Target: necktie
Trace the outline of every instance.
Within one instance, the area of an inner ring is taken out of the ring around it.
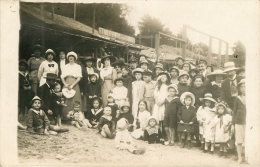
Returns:
[[[234,95],[235,94],[237,90],[236,91],[236,86],[233,79],[232,81],[231,79],[231,95]]]
[[[54,64],[48,64],[49,67],[54,67]]]

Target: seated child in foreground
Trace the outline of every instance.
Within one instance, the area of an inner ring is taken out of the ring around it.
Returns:
[[[103,108],[101,106],[101,100],[98,98],[94,98],[93,101],[93,108],[89,111],[87,113],[87,119],[89,122],[91,126],[88,127],[92,128],[97,128],[98,124],[100,119],[103,114]]]
[[[121,112],[119,111],[117,112],[116,119],[119,120],[122,118],[124,118],[128,121],[129,125],[128,127],[130,128],[127,130],[132,131],[133,131],[133,126],[134,118],[131,112],[130,104],[129,102],[125,102],[121,108]]]
[[[144,154],[145,152],[145,148],[136,148],[134,144],[133,140],[130,134],[127,129],[128,129],[129,124],[127,120],[125,118],[121,118],[117,123],[117,131],[115,139],[116,147],[116,148],[121,150],[126,149],[130,152],[134,154]]]
[[[106,138],[114,138],[113,134],[111,133],[112,127],[112,120],[111,111],[111,107],[107,106],[104,108],[104,112],[103,117],[102,115],[99,121],[98,128],[98,129],[102,136]]]
[[[147,126],[144,132],[144,141],[147,141],[149,144],[162,143],[164,142],[164,140],[162,136],[162,133],[159,127],[158,120],[157,122],[156,118],[151,116],[148,120]]]
[[[71,119],[71,124],[76,126],[78,128],[82,128],[84,126],[86,127],[91,126],[88,120],[86,119],[85,118],[83,112],[79,110],[80,108],[80,102],[76,101],[75,101],[73,105],[73,110],[68,113],[67,117]]]
[[[58,131],[59,132],[65,132],[69,130],[64,128],[61,129],[60,127],[56,126],[50,125],[50,122],[44,111],[40,109],[42,104],[42,100],[37,96],[36,96],[32,99],[31,103],[32,107],[28,112],[27,121],[26,120],[27,128],[28,133],[41,134],[50,135],[48,134],[56,135]]]

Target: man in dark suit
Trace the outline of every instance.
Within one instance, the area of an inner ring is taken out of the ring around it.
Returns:
[[[52,114],[53,116],[52,107],[52,89],[55,83],[58,79],[56,74],[51,73],[47,73],[46,78],[46,83],[40,87],[39,86],[39,90],[38,94],[40,98],[41,98],[43,102],[42,109],[46,114],[49,120],[52,121],[53,119]]]
[[[244,77],[236,75],[236,70],[239,68],[236,68],[234,62],[226,62],[224,65],[225,69],[223,72],[228,74],[228,78],[223,81],[221,85],[221,92],[220,97],[221,101],[223,101],[228,104],[229,108],[233,109],[234,101],[237,96],[238,96],[238,92],[236,88],[237,84],[241,81],[240,80],[244,78]]]

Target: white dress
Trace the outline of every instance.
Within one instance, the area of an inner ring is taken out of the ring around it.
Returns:
[[[122,86],[123,87],[119,87],[115,86],[117,87],[113,88],[113,94],[115,101],[115,102],[118,106],[120,108],[122,107],[126,100],[128,91],[126,87]]]
[[[211,113],[210,112],[208,107],[204,107],[204,109],[201,105],[198,109],[196,114],[197,120],[199,123],[203,123],[201,124],[203,125],[199,124],[199,134],[202,135],[204,134],[205,128],[205,124],[206,126],[205,121],[207,117],[207,114]],[[205,119],[204,121],[202,120]]]
[[[138,121],[140,124],[140,128],[135,130],[131,133],[132,136],[137,139],[144,135],[144,130],[141,130],[144,128],[145,130],[147,123],[147,122],[150,116],[150,112],[149,112],[145,110],[145,111],[140,112],[139,110],[139,112],[137,118],[138,116]],[[133,124],[135,127],[136,123],[136,119]]]
[[[217,114],[212,120],[211,123],[212,128],[213,127],[215,127],[215,142],[218,143],[226,143],[230,138],[230,130],[229,130],[225,132],[225,128],[226,130],[231,124],[232,119],[231,115],[227,114],[226,114],[222,116],[222,121],[223,119],[221,126],[220,125],[220,117],[219,119]]]
[[[168,94],[168,86],[165,84],[161,85],[161,87],[159,91],[158,89],[158,84],[155,88],[154,93],[154,98],[158,100],[159,101],[155,101],[155,103],[153,113],[153,118],[154,116],[157,120],[161,121],[164,120],[164,115],[165,107],[164,103],[163,105],[159,107],[156,103],[156,102],[160,101],[158,102],[164,102]]]
[[[140,81],[136,81],[132,82],[132,113],[134,117],[135,118],[136,118],[138,109],[138,104],[140,100],[141,94],[140,96],[140,91],[141,85],[145,82],[141,80]]]
[[[38,78],[40,81],[40,85],[38,86],[41,86],[46,83],[46,78],[45,78],[47,74],[48,73],[52,73],[57,75],[57,77],[59,72],[58,65],[55,61],[54,63],[54,61],[50,62],[46,60],[42,62],[39,68],[38,73]]]
[[[211,123],[212,119],[216,116],[216,113],[213,111],[208,111],[206,115],[206,119],[203,125],[204,125],[204,132],[203,136],[207,142],[212,141],[214,141],[215,135],[215,128],[212,128]]]

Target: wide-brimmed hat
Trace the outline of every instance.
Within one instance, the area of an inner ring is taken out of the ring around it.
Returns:
[[[41,45],[37,44],[35,45],[34,46],[34,50],[38,49],[41,50],[42,50],[42,49]]]
[[[210,93],[206,93],[204,96],[204,98],[200,98],[199,97],[200,101],[209,100],[215,103],[217,102],[212,98],[212,94]]]
[[[114,84],[115,86],[117,81],[122,81],[124,84],[125,79],[123,77],[119,77],[120,78],[116,78],[114,81]]]
[[[197,75],[199,72],[200,71],[196,68],[193,68],[189,70],[188,74],[190,75],[193,70]]]
[[[25,59],[21,59],[20,61],[19,59],[19,66],[21,64],[25,64],[26,68],[27,69],[28,69],[28,65],[26,60]]]
[[[239,83],[237,85],[237,89],[240,89],[238,88],[242,85],[241,84],[245,83],[245,79],[241,79]]]
[[[142,75],[147,75],[152,76],[152,71],[148,70],[144,70],[142,73]]]
[[[141,73],[142,74],[144,70],[141,68],[135,68],[132,72],[133,76],[135,76],[135,73]]]
[[[222,75],[224,79],[227,75],[224,73],[223,72],[221,69],[218,69],[213,72],[207,75],[207,78],[211,80],[211,81],[215,80],[215,76],[220,75]]]
[[[101,60],[101,63],[106,64],[104,62],[107,57],[109,59],[111,64],[116,61],[116,58],[115,57],[110,55],[108,55],[104,56]]]
[[[74,96],[76,92],[74,89],[70,89],[70,90],[67,88],[63,88],[62,91],[63,95],[67,98],[71,98],[74,97]]]
[[[167,80],[170,81],[171,79],[169,73],[167,71],[164,71],[160,72],[157,76],[157,80],[161,79],[160,78],[160,76],[165,75],[167,76]]]
[[[245,71],[245,67],[240,67],[242,68],[237,69],[236,74],[238,75],[241,71]]]
[[[207,61],[202,59],[198,61],[197,62],[196,64],[197,66],[202,63],[206,65],[207,65]]]
[[[175,84],[171,84],[168,86],[168,90],[170,88],[174,88],[176,92],[177,95],[179,93],[178,88],[179,87]]]
[[[89,80],[93,75],[96,76],[97,80],[99,79],[99,75],[96,73],[90,73],[89,76]]]
[[[189,79],[189,75],[186,71],[182,70],[181,69],[178,77],[178,82],[180,79],[180,77],[185,75],[188,76],[188,80]]]
[[[140,64],[138,65],[140,68],[141,64],[147,64],[148,67],[149,63],[147,60],[144,60],[138,63]]]
[[[122,67],[127,65],[121,60],[119,60],[117,61],[112,63],[111,66],[113,67],[117,66]]]
[[[235,63],[233,62],[226,62],[224,65],[225,70],[223,71],[224,73],[235,70],[239,69],[235,67]]]
[[[43,78],[54,80],[59,80],[56,74],[51,73],[47,73],[45,77]]]
[[[56,55],[55,52],[51,49],[47,49],[45,53],[45,58],[48,58],[46,57],[48,54],[52,54],[54,59]]]
[[[84,62],[89,61],[95,62],[97,60],[91,56],[87,56],[84,58]]]
[[[137,62],[137,59],[135,57],[131,57],[128,61],[129,62]]]
[[[43,101],[41,100],[42,99],[37,96],[33,96],[35,97],[31,100],[30,104],[32,105],[32,103],[36,100],[40,100],[42,105],[43,103]]]
[[[76,53],[72,51],[71,51],[67,53],[66,58],[68,59],[69,56],[74,56],[77,61],[78,57]]]
[[[128,102],[124,102],[122,106],[121,105],[121,110],[123,110],[123,107],[128,107],[130,110],[131,107],[130,108],[130,103]],[[128,111],[130,112],[132,111]]]
[[[183,59],[181,60],[185,61],[182,57],[178,57],[174,60],[177,62],[180,60],[178,59]]]
[[[191,66],[189,62],[186,61],[182,64],[185,65],[183,64],[188,64],[191,69]]]
[[[176,66],[172,66],[169,71],[170,73],[172,70],[173,69],[177,70],[178,74],[180,71],[180,69]]]
[[[220,103],[216,103],[215,105],[216,109],[218,106],[224,106],[224,108],[227,108],[226,104],[222,102],[218,102]]]
[[[161,63],[157,63],[153,70],[155,73],[155,69],[158,68],[160,68],[163,72],[164,68],[163,70],[163,65]]]
[[[195,98],[194,94],[193,94],[190,92],[185,92],[180,96],[180,100],[183,105],[185,105],[184,100],[186,96],[190,96],[192,98],[192,102],[191,105],[194,106],[195,102]]]
[[[150,120],[154,119],[156,123],[157,126],[159,123],[157,119],[153,116],[150,116],[147,121],[147,127],[149,124]]]

